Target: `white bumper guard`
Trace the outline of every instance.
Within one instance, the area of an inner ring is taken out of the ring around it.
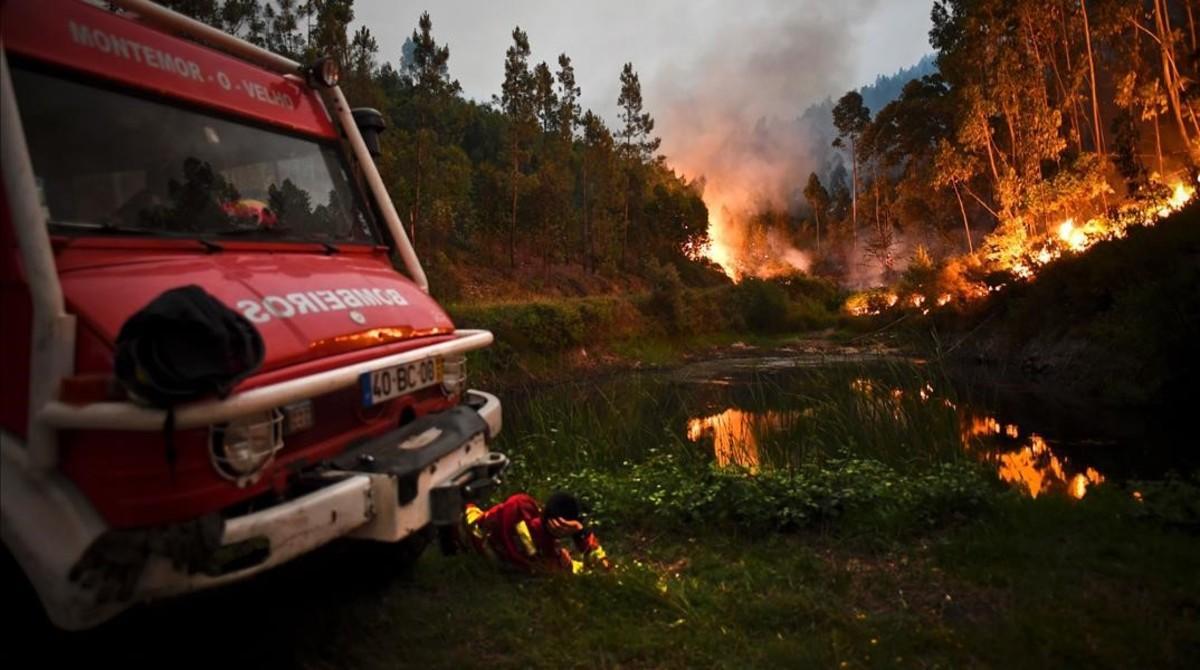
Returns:
[[[109,529],[73,487],[57,475],[29,477],[25,468],[5,467],[4,539],[34,585],[51,619],[63,629],[85,629],[99,624],[134,604],[240,580],[262,572],[343,536],[395,542],[435,522],[431,501],[434,488],[443,491],[473,472],[468,497],[484,480],[496,481],[508,462],[503,455],[489,451],[488,444],[502,428],[501,402],[492,394],[470,389],[459,406],[351,447],[340,456],[303,476],[307,493],[267,509],[223,520],[214,516],[163,529],[116,531]],[[455,340],[250,391],[222,400],[183,406],[176,413],[179,428],[207,425],[357,384],[360,373],[433,355],[456,353],[490,344],[491,333],[459,330]],[[53,428],[161,430],[163,412],[126,403],[99,403],[78,408],[53,401],[44,408],[39,418]],[[139,564],[128,565],[131,554]],[[18,511],[43,510],[34,515]]]

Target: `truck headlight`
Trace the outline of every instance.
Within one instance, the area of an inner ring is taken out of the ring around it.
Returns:
[[[283,445],[283,413],[277,409],[268,410],[211,427],[210,444],[210,456],[214,467],[221,476],[235,482],[239,486],[246,486],[255,482],[263,470],[273,459],[275,454]]]
[[[463,354],[458,356],[448,356],[444,359],[443,366],[443,375],[442,386],[447,395],[455,395],[466,389],[467,375],[467,367],[466,358]]]
[[[323,55],[303,69],[308,85],[312,87],[332,88],[338,85],[340,77],[340,68],[336,59],[330,55]]]

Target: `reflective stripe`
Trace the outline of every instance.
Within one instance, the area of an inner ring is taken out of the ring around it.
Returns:
[[[521,521],[516,524],[515,528],[516,534],[524,549],[527,555],[531,557],[535,556],[538,552],[529,528],[525,521]]]
[[[580,574],[584,572],[585,566],[583,562],[571,559],[571,570],[572,574]]]
[[[597,545],[585,555],[585,560],[591,563],[599,562],[606,558],[606,553],[601,546]]]
[[[473,506],[468,508],[465,514],[465,518],[468,530],[474,538],[482,542],[486,541],[487,537],[487,532],[480,522],[485,514],[478,508]]]

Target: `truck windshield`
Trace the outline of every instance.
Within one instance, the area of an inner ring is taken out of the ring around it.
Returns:
[[[16,66],[11,71],[39,193],[53,232],[73,234],[133,234],[182,237],[262,239],[322,243],[379,243],[355,192],[335,144],[269,130]]]

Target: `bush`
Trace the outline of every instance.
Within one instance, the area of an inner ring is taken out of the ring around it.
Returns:
[[[756,534],[816,527],[874,528],[895,531],[918,530],[936,526],[985,508],[1000,488],[978,464],[967,461],[939,464],[919,473],[901,473],[873,459],[843,457],[788,470],[766,470],[754,473],[665,454],[617,472],[586,469],[566,475],[559,483],[578,494],[590,505],[595,525],[641,525],[682,530],[696,524],[727,527]]]
[[[787,292],[778,283],[755,278],[749,278],[734,287],[730,297],[735,310],[740,313],[747,327],[755,332],[779,332],[789,328],[789,301]]]
[[[646,277],[651,281],[652,289],[647,305],[649,314],[663,325],[667,333],[676,335],[687,331],[689,326],[688,307],[684,298],[685,289],[676,268],[669,264],[660,264],[652,259],[646,265]]]

